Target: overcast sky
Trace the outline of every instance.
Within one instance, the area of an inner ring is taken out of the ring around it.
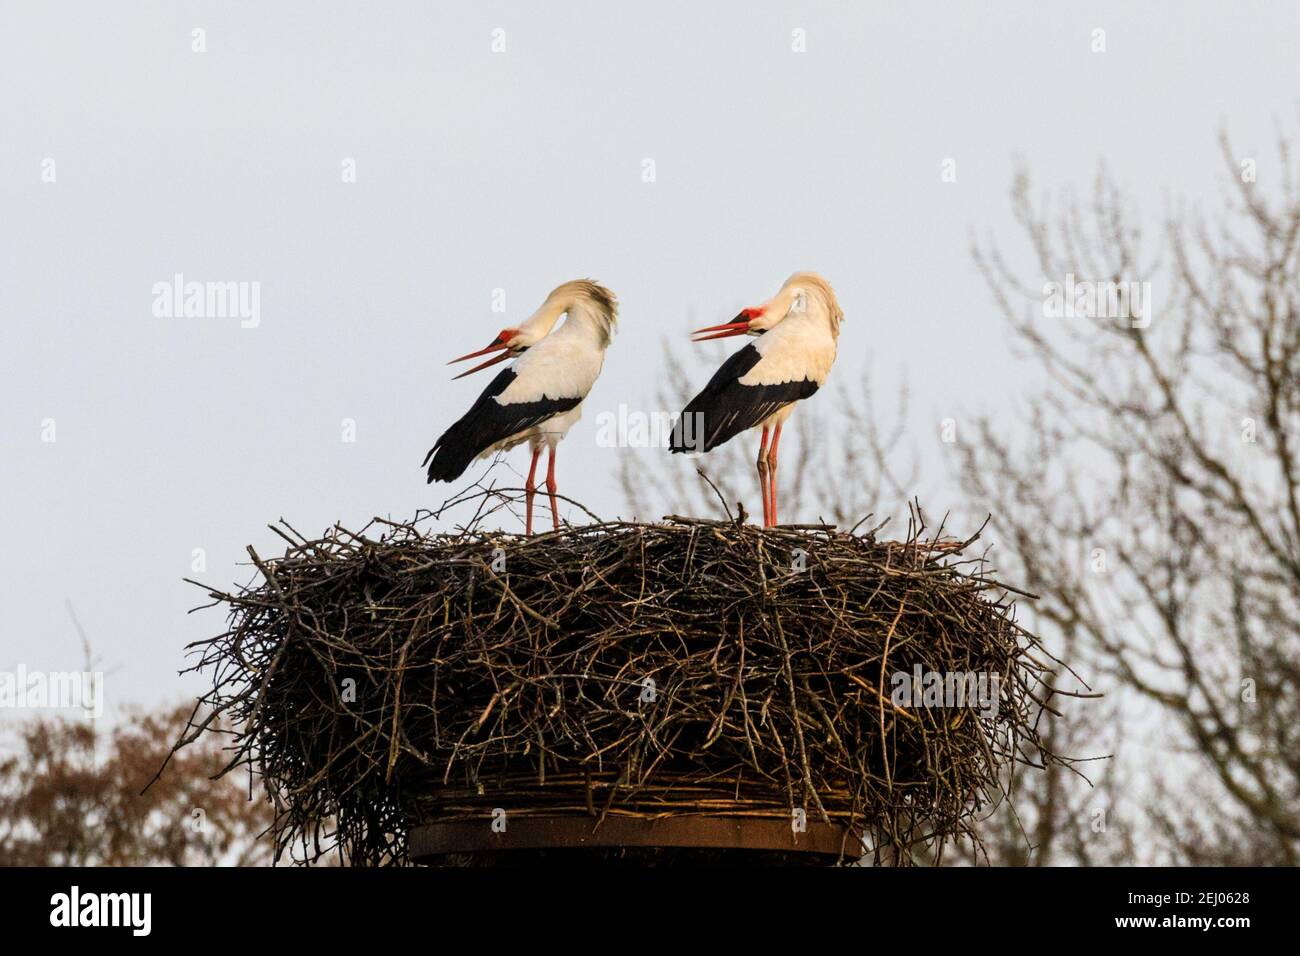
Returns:
[[[1042,187],[1089,183],[1101,156],[1154,217],[1174,195],[1213,204],[1223,172],[1214,137],[1223,124],[1265,177],[1277,123],[1296,116],[1300,5],[1230,3],[453,3],[14,3],[0,1],[0,440],[6,545],[0,558],[0,670],[80,668],[82,653],[69,602],[106,670],[107,709],[179,700],[199,685],[176,680],[184,643],[220,629],[219,614],[185,615],[203,596],[183,576],[224,584],[248,579],[244,545],[278,551],[266,524],[282,516],[305,532],[438,504],[448,490],[426,487],[418,464],[435,437],[472,402],[485,380],[450,382],[445,360],[486,344],[499,328],[525,319],[557,283],[590,275],[620,296],[620,328],[582,421],[560,448],[560,488],[606,517],[627,512],[614,480],[618,450],[596,447],[596,414],[621,404],[650,411],[662,343],[770,297],[793,270],[816,269],[832,280],[846,314],[835,378],[872,368],[885,394],[906,377],[912,392],[911,439],[930,455],[941,418],[1010,410],[1020,388],[1005,329],[969,256],[971,232],[1016,239],[1006,195],[1018,160]],[[257,326],[238,317],[159,316],[154,285],[181,273],[187,280],[259,284]],[[690,467],[653,453],[651,468]],[[505,314],[492,312],[494,289],[505,290]]]

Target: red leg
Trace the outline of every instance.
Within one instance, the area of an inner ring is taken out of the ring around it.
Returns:
[[[535,474],[542,447],[538,446],[532,454],[531,464],[525,486],[526,490],[526,534],[531,536],[532,530],[534,497],[536,489]]]
[[[767,449],[769,433],[769,429],[765,426],[762,430],[761,442],[757,460],[757,468],[759,477],[763,511],[763,526],[767,527],[770,523]]]
[[[552,445],[548,458],[548,466],[546,483],[553,517],[553,527],[557,532],[560,526],[556,496],[557,485],[555,478],[555,467],[556,449]]]
[[[774,431],[768,459],[769,468],[770,506],[770,517],[772,526],[776,526],[778,522],[777,495],[777,453],[782,430],[782,424],[777,424]]]

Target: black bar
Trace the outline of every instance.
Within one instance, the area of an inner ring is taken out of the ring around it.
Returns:
[[[909,939],[920,948],[995,945],[994,940],[1051,943],[1085,941],[1101,937],[1180,941],[1196,935],[1230,945],[1254,930],[1284,932],[1294,924],[1294,870],[1182,868],[1080,869],[897,868],[831,867],[818,869],[657,867],[653,868],[557,867],[542,869],[411,868],[380,870],[338,868],[218,869],[0,869],[0,923],[7,944],[35,936],[133,941],[132,927],[52,927],[60,893],[70,902],[73,885],[84,908],[87,894],[149,893],[150,938],[185,944],[261,945],[270,942],[385,945],[473,945],[470,938],[483,933],[493,950],[514,933],[536,945],[594,946],[666,944],[672,940],[764,938],[788,930],[818,946],[839,938],[852,946]],[[1155,921],[1149,925],[1119,925],[1131,919]],[[602,926],[614,936],[592,937]]]

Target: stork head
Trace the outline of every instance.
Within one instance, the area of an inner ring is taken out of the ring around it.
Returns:
[[[608,345],[617,319],[617,300],[612,292],[590,280],[573,280],[554,289],[535,313],[517,327],[505,328],[484,348],[453,360],[448,365],[496,352],[500,354],[454,377],[460,378],[503,361],[516,357],[545,338],[566,314],[590,326],[603,347]]]
[[[699,329],[692,333],[694,343],[741,335],[758,335],[769,329],[784,317],[784,313],[779,314],[771,307],[773,303],[769,302],[760,306],[742,309],[740,313],[730,322]]]
[[[807,315],[827,321],[832,336],[838,336],[839,324],[843,316],[829,283],[815,272],[800,272],[789,277],[776,296],[758,306],[744,309],[730,322],[695,330],[693,341],[697,342],[742,335],[760,335],[791,315]]]
[[[447,364],[453,364],[493,353],[501,353],[452,378],[458,379],[516,356],[532,342],[524,343],[524,328],[506,328],[500,331],[488,346],[452,360]]]

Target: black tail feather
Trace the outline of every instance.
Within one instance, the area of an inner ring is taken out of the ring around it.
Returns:
[[[459,477],[479,454],[559,414],[575,407],[582,401],[582,397],[550,398],[543,397],[534,401],[502,403],[496,399],[517,377],[512,367],[501,371],[465,415],[448,428],[425,457],[428,470],[428,481],[452,481]]]
[[[711,450],[712,445],[706,445],[709,434],[704,398],[703,394],[694,398],[681,413],[675,424],[670,439],[670,453],[701,452]]]
[[[462,475],[474,459],[478,451],[460,436],[453,435],[457,426],[453,425],[426,454],[422,467],[427,466],[427,483],[438,481],[453,481]]]

